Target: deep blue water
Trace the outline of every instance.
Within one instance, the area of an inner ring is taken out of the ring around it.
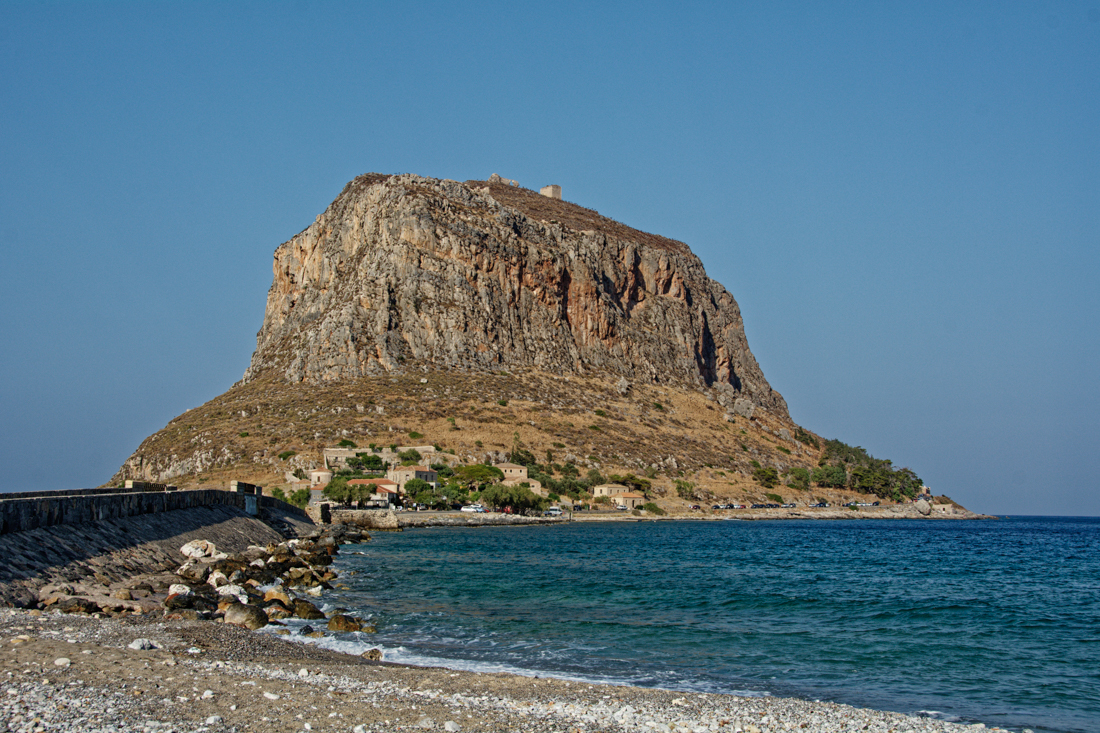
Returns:
[[[380,633],[347,642],[383,646],[390,660],[467,669],[498,670],[677,689],[803,697],[1036,731],[1100,731],[1100,518],[1015,518],[996,521],[755,521],[574,524],[516,528],[438,528],[375,534],[370,544],[346,547],[335,565],[351,590],[327,593],[326,601],[375,619]]]

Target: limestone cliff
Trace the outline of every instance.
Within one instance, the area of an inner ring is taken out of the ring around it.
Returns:
[[[367,174],[353,180],[311,226],[277,248],[264,320],[244,383],[263,377],[317,385],[424,369],[481,370],[529,367],[552,373],[594,373],[620,376],[638,383],[713,386],[727,408],[745,413],[759,407],[781,419],[789,419],[784,399],[769,386],[747,344],[738,304],[727,290],[707,276],[699,259],[682,243],[637,231],[582,207],[495,180],[459,182],[404,175]]]

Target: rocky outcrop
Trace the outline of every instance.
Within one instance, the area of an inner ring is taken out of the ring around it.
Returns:
[[[410,175],[390,176],[371,174],[354,179],[315,222],[276,250],[264,321],[244,382],[271,373],[288,382],[322,383],[429,367],[468,370],[530,367],[557,372],[601,372],[635,382],[722,386],[738,414],[751,414],[751,406],[787,419],[786,403],[768,384],[748,346],[738,305],[726,288],[708,278],[701,263],[684,244],[626,227],[587,209],[498,181],[454,182]]]

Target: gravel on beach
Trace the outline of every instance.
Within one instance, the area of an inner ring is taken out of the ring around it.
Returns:
[[[769,733],[783,731],[914,733],[972,730],[981,727],[800,699],[691,693],[431,668],[418,668],[373,661],[211,621],[166,621],[153,614],[106,619],[0,608],[0,731],[49,731],[174,733],[341,731],[345,733],[377,733],[400,730],[569,732],[582,733],[593,731]]]

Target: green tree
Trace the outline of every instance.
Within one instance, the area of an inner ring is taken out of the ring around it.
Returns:
[[[380,471],[385,469],[385,463],[380,456],[372,453],[358,453],[357,456],[363,469],[369,471]]]
[[[407,450],[399,452],[398,455],[402,465],[417,465],[420,461],[422,457],[420,453],[415,449],[411,448]]]
[[[695,486],[693,483],[684,480],[676,479],[674,483],[678,496],[682,499],[689,500],[697,498],[694,491]]]
[[[546,499],[535,494],[528,488],[520,486],[507,486],[500,484],[495,484],[481,492],[480,500],[484,504],[500,509],[510,507],[513,513],[527,514],[533,511],[541,511],[545,509],[548,503]]]
[[[475,487],[479,490],[492,483],[503,480],[504,474],[500,469],[482,464],[472,464],[459,467],[455,469],[454,480],[461,485],[471,489]]]
[[[352,441],[347,439],[343,439],[338,443],[338,447],[355,448],[358,446]]]
[[[307,506],[310,500],[310,489],[306,488],[302,488],[291,493],[288,498],[289,503],[300,508],[303,508]]]
[[[779,483],[779,477],[777,469],[770,467],[766,468],[762,467],[754,470],[753,474],[753,478],[765,488],[771,488],[775,486]]]
[[[805,468],[800,467],[796,467],[791,469],[787,472],[788,480],[787,486],[801,490],[808,490],[811,476],[809,471]]]
[[[811,476],[814,483],[821,487],[832,488],[844,488],[847,484],[847,473],[845,469],[842,465],[834,465],[830,466],[820,466],[813,469]]]
[[[433,489],[431,484],[421,479],[414,478],[407,481],[403,488],[404,492],[409,496],[414,496],[419,493],[426,491],[431,492]],[[421,504],[425,502],[417,502]]]
[[[322,493],[326,498],[344,505],[349,505],[355,498],[355,493],[349,485],[347,477],[334,477],[325,487]]]

